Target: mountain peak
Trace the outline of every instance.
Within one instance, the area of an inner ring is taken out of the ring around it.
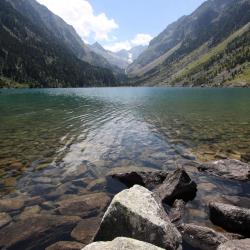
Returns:
[[[102,46],[102,45],[97,42],[95,42],[95,43],[91,45],[91,48],[100,50],[105,51],[105,50]]]

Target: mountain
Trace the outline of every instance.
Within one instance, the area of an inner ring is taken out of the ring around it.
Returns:
[[[113,67],[117,67],[125,73],[125,68],[127,68],[128,64],[128,60],[125,59],[120,57],[114,53],[110,51],[104,49],[100,44],[96,42],[92,45],[89,46],[90,50],[92,50],[92,51],[106,59]]]
[[[169,85],[173,86],[180,85],[199,85],[217,86],[231,84],[236,84],[236,79],[241,79],[241,84],[249,84],[246,80],[242,80],[249,70],[249,57],[248,53],[249,45],[249,28],[248,23],[250,20],[250,0],[208,0],[203,4],[189,16],[184,16],[166,28],[160,35],[153,39],[146,50],[129,67],[127,71],[130,76],[136,84],[163,85]]]
[[[97,42],[92,45],[90,45],[90,49],[97,54],[100,55],[106,59],[113,67],[116,66],[120,68],[121,69],[126,70],[130,63],[131,63],[136,59],[137,59],[140,54],[146,49],[146,46],[137,46],[133,48],[130,50],[121,50],[117,52],[112,52],[108,50],[106,50]]]
[[[46,7],[40,4],[35,0],[6,0],[19,12],[24,16],[28,18],[32,23],[38,26],[42,29],[51,31],[54,37],[60,41],[66,47],[78,58],[95,66],[106,68],[112,68],[108,61],[102,57],[92,52],[88,47],[82,40],[73,27],[69,25],[61,18],[53,13]]]
[[[56,32],[52,32],[41,20],[34,10],[24,3],[33,2],[30,0],[0,0],[0,77],[1,75],[0,85],[4,85],[5,79],[9,82],[13,81],[23,83],[27,83],[31,86],[36,87],[66,87],[91,86],[114,85],[116,81],[114,76],[110,70],[92,66],[76,57],[72,50],[66,44],[66,40],[62,41],[55,36]],[[12,3],[16,4],[14,9]],[[33,15],[32,19],[29,15]],[[21,13],[26,13],[25,15]]]

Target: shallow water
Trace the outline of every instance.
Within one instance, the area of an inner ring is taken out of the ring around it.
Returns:
[[[48,182],[51,187],[60,187],[62,179],[75,173],[81,164],[87,165],[90,171],[85,176],[92,180],[104,177],[112,168],[131,165],[170,170],[175,169],[177,165],[185,164],[189,172],[200,186],[196,199],[188,205],[188,212],[185,217],[187,221],[195,220],[203,224],[208,224],[205,201],[223,194],[241,203],[246,199],[250,199],[250,184],[231,181],[227,181],[200,173],[196,170],[194,161],[199,162],[225,158],[240,159],[242,155],[249,154],[250,148],[250,89],[197,89],[175,88],[94,88],[92,89],[54,89],[32,90],[2,90],[0,95],[0,197],[14,197],[21,194],[32,196],[43,195],[48,192]],[[101,186],[98,191],[103,191]]]

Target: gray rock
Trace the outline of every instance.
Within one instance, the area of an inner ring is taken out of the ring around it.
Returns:
[[[218,250],[249,250],[250,248],[250,239],[244,239],[242,240],[235,240],[229,241],[223,244],[218,247]]]
[[[163,250],[163,248],[160,248],[151,244],[140,241],[134,239],[122,237],[120,237],[113,240],[114,241],[104,242],[95,242],[89,245],[82,249],[83,250],[118,250],[116,249],[137,250]]]
[[[77,241],[82,243],[86,245],[90,243],[93,239],[95,235],[98,230],[101,223],[101,218],[97,217],[98,218],[93,218],[81,220],[73,230],[71,233],[71,237]]]
[[[0,213],[0,228],[8,224],[12,221],[12,218],[6,213]]]
[[[191,200],[195,197],[197,189],[197,187],[196,183],[192,181],[188,174],[186,173],[184,169],[180,168],[175,171],[169,174],[165,180],[162,185],[155,189],[154,192],[156,196],[160,197],[161,201],[165,202],[166,203],[171,204],[173,203],[175,199],[181,199],[185,201],[187,201]]]
[[[199,166],[199,170],[207,172],[217,176],[221,176],[228,179],[232,179],[245,181],[250,179],[250,165],[246,163],[236,160],[227,159],[225,160],[220,160],[204,164]]]
[[[45,250],[80,250],[85,246],[82,243],[76,242],[62,241],[60,241],[46,248]]]
[[[210,214],[210,218],[213,223],[220,226],[228,231],[241,234],[245,236],[250,236],[250,209],[242,208],[235,206],[230,205],[221,203],[211,202],[209,205]]]
[[[175,226],[171,223],[164,210],[160,202],[155,199],[153,193],[141,186],[136,185],[133,187],[123,191],[116,195],[112,201],[102,220],[100,227],[95,237],[95,241],[108,241],[120,236],[132,238],[150,243],[170,250],[178,248],[181,243],[181,236]]]
[[[179,222],[182,218],[184,215],[185,206],[185,202],[182,200],[175,200],[175,201],[170,212],[169,217],[171,222],[174,223]]]
[[[183,224],[181,227],[181,231],[183,238],[184,241],[188,243],[192,247],[204,250],[216,250],[219,245],[228,241],[229,239],[224,235],[215,231],[212,229],[206,227],[194,225],[195,224]]]
[[[93,193],[91,194],[90,194],[78,196],[72,198],[61,200],[55,204],[59,206],[57,210],[58,210],[60,214],[65,215],[75,215],[80,216],[83,218],[96,216],[106,208],[110,202],[111,198],[104,193]]]
[[[152,189],[163,182],[166,178],[168,174],[169,173],[165,171],[161,171],[154,169],[150,168],[136,167],[130,166],[132,167],[127,167],[117,168],[113,169],[109,174],[108,172],[107,178],[111,177],[112,178],[119,180],[121,182],[129,188],[135,185],[140,185],[145,187],[149,189]]]
[[[64,238],[70,238],[70,233],[75,226],[80,220],[80,218],[75,216],[66,216],[44,215],[34,215],[27,219],[18,221],[14,223],[9,224],[0,230],[0,249],[16,249],[37,250],[39,245],[39,249],[43,249],[52,244]]]

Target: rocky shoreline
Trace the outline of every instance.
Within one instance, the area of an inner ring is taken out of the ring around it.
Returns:
[[[47,189],[44,195],[50,199],[44,200],[38,196],[29,197],[24,195],[0,200],[0,249],[27,249],[31,250],[40,249],[52,250],[107,249],[182,249],[249,249],[250,226],[250,208],[244,204],[240,207],[227,201],[221,192],[219,200],[213,197],[204,204],[209,219],[211,224],[207,225],[185,222],[185,215],[190,203],[196,196],[203,184],[198,184],[190,175],[192,171],[196,171],[226,180],[235,180],[241,183],[249,182],[250,165],[234,160],[223,160],[205,164],[194,164],[196,169],[191,171],[184,167],[171,172],[139,167],[128,167],[113,169],[104,178],[88,182],[82,173],[88,171],[84,166],[64,178],[66,183],[59,190]],[[104,185],[113,195],[109,195],[104,192],[98,192]],[[75,196],[70,190],[78,187],[82,191]],[[206,189],[213,188],[211,184],[206,184]],[[41,181],[46,182],[45,176]],[[70,180],[72,184],[67,184]],[[63,198],[59,197],[63,193]]]

